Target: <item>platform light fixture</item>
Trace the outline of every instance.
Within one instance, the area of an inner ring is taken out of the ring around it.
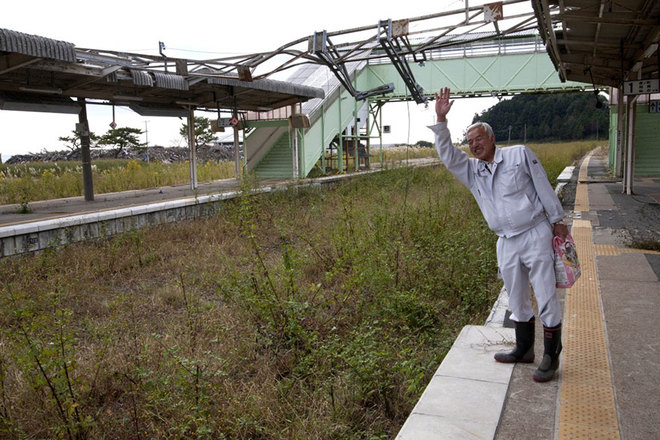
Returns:
[[[113,95],[112,99],[123,101],[134,101],[136,102],[143,101],[143,98],[138,96],[130,95]]]
[[[20,91],[37,93],[52,94],[62,94],[62,90],[61,88],[51,87],[43,87],[27,86],[18,87]]]

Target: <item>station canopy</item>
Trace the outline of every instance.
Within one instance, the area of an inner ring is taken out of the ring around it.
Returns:
[[[576,81],[618,87],[625,81],[648,79],[658,79],[658,71],[660,63],[658,48],[660,37],[660,0],[628,0],[624,1],[602,0],[532,0],[540,31],[546,43],[547,50],[562,80]]]
[[[70,113],[79,113],[80,107],[74,97],[128,106],[142,116],[186,116],[191,107],[216,110],[267,111],[325,96],[322,89],[270,79],[252,80],[249,70],[240,70],[233,76],[218,72],[214,69],[189,60],[91,49],[77,48],[71,43],[0,28],[0,109]]]

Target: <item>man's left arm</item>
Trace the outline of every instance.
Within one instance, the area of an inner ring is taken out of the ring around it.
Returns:
[[[526,147],[525,151],[527,163],[534,186],[541,202],[548,216],[549,221],[553,226],[553,235],[565,238],[568,233],[568,227],[563,222],[564,214],[564,210],[554,190],[550,184],[546,173],[541,163],[533,151]]]

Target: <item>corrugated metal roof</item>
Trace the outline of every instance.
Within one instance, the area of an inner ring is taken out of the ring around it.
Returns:
[[[248,89],[259,90],[284,94],[301,95],[322,98],[324,97],[324,92],[320,89],[292,83],[274,80],[265,79],[249,82],[241,81],[237,79],[223,78],[208,78],[208,84],[217,85],[239,87],[244,87]]]
[[[0,29],[0,51],[19,53],[24,55],[70,62],[76,62],[75,48],[74,44],[66,42],[4,29]]]
[[[170,74],[165,73],[153,72],[155,79],[156,86],[163,88],[179,90],[189,90],[188,83],[183,76]]]
[[[181,102],[191,103],[198,108],[227,108],[254,111],[265,108],[279,108],[325,95],[322,89],[268,80],[258,80],[251,82],[239,81],[238,77],[225,79],[215,77],[226,73],[207,67],[207,71],[183,75],[188,66],[197,64],[191,60],[176,59],[177,73],[162,70],[166,65],[166,60],[160,57],[92,49],[77,48],[72,44],[0,28],[0,55],[9,53],[17,56],[7,57],[0,71],[0,92],[15,93],[14,98],[28,101],[33,97],[41,97],[52,93],[95,100],[107,100],[113,102],[140,101],[143,113],[153,112],[159,114],[176,112],[181,109]]]
[[[141,86],[153,87],[154,83],[153,84],[153,79],[149,73],[144,71],[134,69],[130,69],[130,72],[133,79],[133,83],[136,85]]]

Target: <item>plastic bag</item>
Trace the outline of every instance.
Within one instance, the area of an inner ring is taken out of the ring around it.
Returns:
[[[568,234],[565,240],[558,236],[553,237],[553,244],[555,268],[556,280],[556,287],[561,288],[570,288],[577,280],[581,274],[581,270],[575,245],[572,236]]]

